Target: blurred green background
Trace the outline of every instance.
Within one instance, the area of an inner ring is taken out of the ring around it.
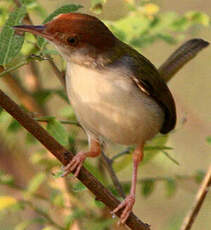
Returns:
[[[137,198],[134,209],[136,215],[157,230],[176,230],[180,228],[182,221],[192,204],[202,177],[211,162],[211,76],[210,72],[211,48],[208,47],[189,63],[169,82],[169,86],[174,96],[177,108],[178,120],[176,129],[167,137],[157,137],[149,146],[158,145],[173,147],[168,152],[175,160],[179,162],[179,166],[168,159],[162,152],[157,150],[145,153],[148,160],[144,165],[140,166],[139,179],[147,179],[137,188]],[[93,196],[76,180],[70,176],[65,179],[51,175],[58,171],[60,166],[41,145],[37,143],[10,117],[6,113],[1,111],[0,116],[0,230],[45,229],[71,229],[75,230],[88,229],[118,229],[106,208],[95,202]],[[78,12],[88,13],[96,16],[105,21],[117,36],[134,46],[156,66],[160,66],[174,50],[186,40],[197,37],[210,41],[211,35],[210,24],[211,2],[204,0],[191,0],[169,1],[165,0],[149,1],[122,0],[92,1],[71,1],[45,0],[35,1],[26,1],[29,14],[34,24],[40,24],[46,16],[65,4],[79,4],[83,6]],[[38,62],[33,61],[30,65],[24,66],[12,73],[17,82],[13,82],[12,78],[6,76],[0,79],[0,87],[6,91],[16,102],[32,112],[34,117],[44,117],[41,115],[55,116],[57,120],[47,117],[48,125],[44,125],[52,135],[59,134],[58,140],[69,147],[72,151],[87,149],[86,137],[80,129],[74,126],[62,125],[58,120],[75,120],[74,114],[70,107],[64,99],[63,90],[51,67],[46,61]],[[211,230],[211,197],[209,193],[192,228],[194,230]],[[130,182],[132,171],[131,156],[127,155],[113,163],[115,170],[121,182]],[[6,69],[22,60],[28,55],[34,53],[41,55],[40,50],[34,50],[35,38],[27,34],[25,43],[19,55],[12,61],[3,67]],[[107,186],[115,192],[100,160],[91,160],[87,161],[87,167]],[[0,0],[0,27],[4,24],[10,12],[14,10],[14,1]],[[42,50],[44,55],[51,54],[60,70],[65,69],[65,64],[58,54],[49,45]],[[110,145],[106,149],[106,153],[110,156],[120,151],[123,147]],[[34,107],[26,106],[27,102],[31,105],[30,99],[25,96],[29,95],[38,103],[39,111]],[[193,19],[193,12],[203,12]],[[188,18],[188,22],[183,18]]]

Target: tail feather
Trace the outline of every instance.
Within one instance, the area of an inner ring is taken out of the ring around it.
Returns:
[[[173,75],[179,71],[185,64],[191,60],[203,49],[209,45],[209,42],[205,41],[202,39],[192,39],[186,42],[181,46],[162,64],[158,70],[162,78],[167,82],[171,79]]]

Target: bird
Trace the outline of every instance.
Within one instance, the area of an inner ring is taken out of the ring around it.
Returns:
[[[120,223],[125,224],[133,208],[135,201],[138,167],[143,158],[143,151],[145,143],[159,133],[166,134],[175,128],[176,120],[176,109],[173,97],[167,85],[156,68],[151,62],[132,47],[118,39],[101,20],[91,15],[79,13],[68,13],[58,15],[49,22],[42,25],[22,25],[14,26],[14,29],[19,32],[29,32],[47,39],[50,43],[54,45],[66,62],[66,70],[65,83],[67,94],[79,122],[84,129],[87,135],[89,144],[89,151],[79,151],[65,168],[65,176],[72,171],[77,178],[84,161],[88,157],[96,157],[100,155],[102,151],[101,145],[104,141],[108,141],[125,146],[135,146],[133,154],[133,169],[131,187],[129,195],[110,213],[114,214],[121,209]]]

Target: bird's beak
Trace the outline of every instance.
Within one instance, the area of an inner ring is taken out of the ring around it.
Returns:
[[[13,26],[13,28],[17,34],[22,34],[22,32],[27,32],[31,33],[35,35],[38,35],[47,39],[50,40],[52,39],[52,36],[50,34],[46,32],[46,26],[44,25],[20,25],[16,26]]]

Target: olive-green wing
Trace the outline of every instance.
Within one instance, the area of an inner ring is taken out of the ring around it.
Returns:
[[[134,50],[130,50],[131,54],[129,55],[128,60],[132,59],[131,60],[130,64],[129,64],[133,74],[132,78],[139,89],[143,92],[149,96],[150,96],[162,107],[165,113],[165,120],[163,125],[160,131],[161,133],[165,134],[172,130],[175,126],[176,122],[176,112],[175,103],[171,93],[169,89],[164,81],[160,76],[159,73],[152,63],[147,59],[136,51]]]

